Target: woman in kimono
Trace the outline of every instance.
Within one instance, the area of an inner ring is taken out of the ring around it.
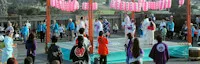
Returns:
[[[147,27],[147,35],[146,33],[147,37],[146,35],[147,39],[147,43],[148,41],[150,45],[153,45],[154,41],[154,33],[156,29],[156,25],[155,24],[152,20],[153,19],[149,18],[150,24],[151,25]]]
[[[157,43],[153,46],[149,55],[150,59],[151,57],[155,63],[156,64],[166,64],[168,60],[170,57],[168,51],[168,46],[164,43],[162,42],[162,38],[159,34],[156,38],[156,40],[159,42]]]
[[[144,57],[144,52],[143,51],[140,47],[139,41],[138,38],[136,38],[131,42],[133,42],[131,46],[130,44],[130,47],[127,48],[129,48],[127,54],[128,52],[128,60],[129,58],[128,62],[129,60],[128,64],[143,64],[142,61],[143,55]]]
[[[103,23],[102,25],[103,19],[102,18],[98,18],[100,19],[96,21],[95,24],[95,36],[97,37],[100,31],[103,31]]]
[[[148,29],[147,28],[150,24],[149,19],[147,15],[145,15],[145,18],[143,22],[142,21],[142,26],[143,36],[146,43],[147,41],[148,37],[147,39],[147,33]]]
[[[125,35],[127,35],[130,31],[131,32],[132,27],[131,26],[132,23],[131,22],[130,18],[126,13],[125,15],[125,19],[124,17],[125,25]],[[125,38],[126,37],[128,36],[125,36]]]
[[[2,62],[1,60],[2,64],[5,64],[9,58],[13,57],[13,50],[14,52],[13,47],[17,46],[14,44],[13,43],[13,38],[12,40],[13,35],[13,32],[7,31],[6,34],[5,38],[3,43],[4,43],[5,46],[2,51],[2,60],[1,58]]]

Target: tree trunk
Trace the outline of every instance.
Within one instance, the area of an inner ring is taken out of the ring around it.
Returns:
[[[7,12],[8,7],[7,6],[8,2],[7,4],[7,0],[0,0],[0,16],[7,16],[8,15]]]

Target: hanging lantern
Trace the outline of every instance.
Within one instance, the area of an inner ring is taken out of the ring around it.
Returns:
[[[126,6],[126,2],[122,1],[120,4],[120,9],[118,10],[125,10]]]
[[[166,1],[159,1],[159,10],[164,10],[164,2]]]
[[[130,2],[129,5],[129,11],[134,11],[135,7],[135,4],[132,2]]]
[[[149,7],[149,6],[148,2],[146,2],[142,3],[143,6],[142,7],[143,11],[148,11]]]
[[[179,0],[179,6],[185,5],[184,4],[185,0]]]
[[[91,3],[93,4],[92,8],[93,6],[92,10],[97,10],[98,9],[98,5],[97,2]]]
[[[56,0],[51,0],[50,3],[51,1],[51,6],[54,7],[56,6]]]
[[[140,3],[135,3],[135,12],[141,12],[141,10],[142,4]]]
[[[120,10],[121,6],[121,0],[116,0],[115,6],[116,4],[115,8],[116,10]]]
[[[138,0],[138,3],[142,3],[146,2],[146,0]]]
[[[172,0],[168,0],[169,4],[168,2],[167,8],[171,8],[172,2]]]
[[[125,11],[129,11],[130,6],[130,2],[126,2],[125,9]]]
[[[113,8],[114,10],[115,6],[116,1],[115,0],[111,0],[110,4],[110,8]]]

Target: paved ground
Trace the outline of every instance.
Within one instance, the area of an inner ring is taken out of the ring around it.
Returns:
[[[46,64],[47,63],[47,59],[46,61],[47,57],[46,56],[48,55],[44,54],[44,43],[40,43],[39,41],[37,51],[36,61],[35,64]],[[18,44],[17,50],[18,49],[17,55],[17,59],[19,63],[20,64],[24,64],[23,61],[26,56],[26,52],[24,44],[20,44],[23,42],[16,41],[15,43],[19,43]],[[187,59],[183,58],[171,58],[167,64],[200,64],[200,61],[188,61]],[[72,63],[68,61],[64,61],[64,63],[62,64],[70,64]],[[144,64],[155,64],[152,62],[144,62]],[[121,37],[123,36],[115,35],[110,36],[113,37]],[[126,64],[124,63],[117,63],[120,64]],[[65,39],[62,39],[63,42]],[[176,41],[178,41],[177,39]]]

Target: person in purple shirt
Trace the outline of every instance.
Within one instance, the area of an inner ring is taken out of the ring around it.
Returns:
[[[166,64],[168,60],[170,57],[168,51],[168,46],[164,43],[162,42],[162,38],[159,34],[156,38],[156,40],[159,42],[155,44],[152,49],[149,55],[150,59],[151,57],[155,63],[156,64]]]
[[[37,44],[35,37],[35,36],[32,32],[29,36],[27,42],[26,40],[26,45],[25,46],[27,50],[27,58],[28,56],[32,57],[33,61],[33,64],[35,59],[36,54]]]

